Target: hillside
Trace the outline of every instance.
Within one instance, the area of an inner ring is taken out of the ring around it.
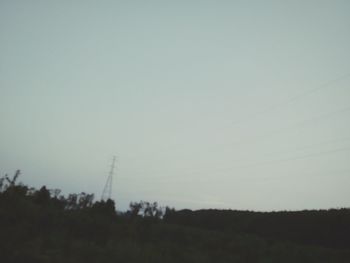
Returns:
[[[85,193],[62,196],[59,190],[49,190],[44,187],[38,190],[17,183],[17,175],[12,179],[0,178],[0,248],[1,262],[25,262],[29,263],[62,262],[214,262],[350,262],[349,224],[350,214],[349,209],[317,211],[283,212],[263,213],[243,211],[204,210],[194,211],[186,210],[176,211],[170,208],[162,209],[155,203],[151,204],[146,202],[131,203],[129,212],[116,213],[114,201],[93,201],[93,196]]]

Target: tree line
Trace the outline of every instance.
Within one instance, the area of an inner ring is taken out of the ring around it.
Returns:
[[[37,263],[56,262],[186,262],[336,262],[349,262],[350,256],[349,228],[350,216],[349,209],[338,209],[314,211],[260,213],[247,211],[221,210],[176,210],[172,208],[159,206],[158,202],[131,202],[127,212],[117,212],[114,201],[94,200],[94,195],[85,193],[62,195],[59,189],[48,189],[43,185],[39,190],[19,183],[20,171],[16,171],[13,176],[0,176],[0,262],[33,262]]]

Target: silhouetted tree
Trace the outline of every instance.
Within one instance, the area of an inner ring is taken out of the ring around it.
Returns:
[[[93,203],[94,195],[92,194],[87,194],[83,192],[80,195],[79,193],[77,204],[78,208],[81,209],[89,208],[91,207]]]
[[[272,212],[266,213],[258,212],[223,210],[204,210],[192,211],[188,209],[177,211],[173,208],[166,207],[165,210],[156,203],[142,201],[130,203],[130,210],[125,213],[116,214],[114,200],[93,202],[93,195],[84,193],[62,196],[59,190],[49,190],[44,186],[37,190],[17,182],[19,172],[12,178],[4,177],[0,178],[0,261],[5,263],[26,262],[50,263],[55,262],[98,262],[102,263],[119,262],[160,262],[164,263],[189,262],[205,263],[214,262],[252,262],[291,263],[297,262],[324,263],[328,262],[337,263],[350,262],[350,209],[338,209],[314,211],[284,212]]]
[[[136,218],[139,214],[141,212],[142,206],[141,202],[139,203],[135,202],[131,202],[129,205],[130,211],[129,209],[128,213],[132,218]]]
[[[39,191],[35,192],[34,197],[34,201],[39,204],[41,205],[45,205],[49,203],[50,201],[50,193],[46,186],[42,186]]]

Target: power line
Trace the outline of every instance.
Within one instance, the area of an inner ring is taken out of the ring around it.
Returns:
[[[339,174],[346,173],[347,177],[350,173],[350,169],[342,169],[340,170],[328,170],[326,174],[321,174],[318,172],[315,173],[315,172],[304,174],[303,172],[303,176],[305,176],[305,174],[308,178],[313,177],[318,177],[318,178],[327,176],[331,175],[338,174],[339,177]],[[272,176],[262,177],[264,178],[259,177],[259,179],[268,180],[272,180],[290,178],[289,174],[288,176]]]
[[[236,124],[247,122],[261,115],[279,108],[284,107],[289,104],[291,104],[300,99],[304,97],[314,93],[320,90],[331,87],[332,84],[339,82],[350,77],[350,73],[347,73],[335,79],[329,81],[321,85],[301,93],[279,102],[279,103],[270,106],[266,108],[252,114],[250,118],[244,120],[236,121],[232,122],[231,125],[238,125]]]
[[[330,140],[320,142],[311,144],[305,145],[302,147],[297,147],[292,149],[292,150],[297,151],[299,151],[312,148],[315,146],[321,146],[326,145],[332,143],[334,143],[345,142],[350,140],[350,137],[345,137],[343,138],[338,138]],[[276,154],[287,153],[287,154],[291,152],[289,151],[280,151],[276,152],[272,152],[264,153],[264,155],[269,155]]]
[[[274,164],[277,163],[293,161],[297,160],[301,160],[325,155],[339,152],[348,151],[350,150],[350,147],[342,147],[344,148],[339,148],[327,151],[320,152],[311,154],[308,154],[300,156],[289,158],[274,160],[264,162],[260,162],[243,165],[235,166],[229,168],[217,169],[215,170],[217,171],[221,171],[233,169],[242,168],[247,168],[256,167]]]
[[[350,151],[350,146],[345,147],[337,148],[331,150],[323,151],[307,154],[302,155],[289,158],[285,158],[274,160],[265,161],[245,164],[241,165],[234,166],[226,168],[212,169],[207,169],[206,172],[211,172],[211,173],[228,171],[228,170],[249,168],[265,166],[272,165],[278,163],[282,163],[291,161],[302,160],[330,154],[338,153],[339,152]],[[191,179],[190,175],[197,175],[201,173],[201,172],[197,170],[197,171],[186,173],[186,180],[199,180],[197,179]],[[156,180],[162,179],[162,178],[167,180],[171,179],[171,177],[165,176],[153,176],[150,178],[154,179],[158,179]]]
[[[350,73],[348,73],[314,88],[313,88],[301,93],[286,99],[276,104],[266,108],[260,111],[255,113],[252,117],[254,118],[258,116],[277,109],[281,107],[285,107],[304,97],[312,94],[317,92],[317,91],[331,87],[332,85],[350,77]],[[343,113],[349,111],[350,107],[347,107],[342,109],[336,110],[325,114],[310,118],[288,126],[288,127],[272,131],[272,133],[263,135],[258,137],[257,140],[262,139],[266,137],[280,133],[282,131],[289,130],[292,128],[298,128],[323,119],[328,118],[336,114]],[[265,165],[282,162],[297,160],[305,158],[309,158],[326,154],[342,151],[346,151],[350,150],[350,148],[340,148],[329,151],[310,154],[292,158],[282,159],[255,163],[233,167],[234,168],[244,168]],[[236,142],[229,145],[235,145],[240,144],[243,142]],[[231,123],[233,124],[240,123],[240,121]],[[253,139],[250,139],[250,142],[255,141],[253,136]],[[249,120],[244,121],[250,121]]]
[[[235,146],[248,143],[245,141],[249,140],[248,144],[249,143],[255,142],[268,137],[278,134],[287,130],[291,130],[294,128],[299,128],[321,120],[326,119],[333,116],[333,115],[342,113],[350,111],[350,106],[347,106],[347,107],[330,112],[307,119],[280,129],[276,129],[269,132],[269,133],[258,136],[251,136],[247,138],[244,138],[245,142],[241,140],[237,142],[221,144],[221,145],[214,146],[215,148],[219,146],[219,147],[225,145]]]

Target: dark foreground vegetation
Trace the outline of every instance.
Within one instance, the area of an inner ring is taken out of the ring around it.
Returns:
[[[124,213],[116,213],[114,201],[93,201],[93,196],[85,193],[62,196],[59,190],[49,190],[44,187],[38,190],[17,183],[19,171],[12,178],[4,177],[0,179],[0,262],[38,263],[51,262],[97,263],[112,262],[217,262],[279,262],[318,262],[350,262],[350,209],[311,211],[262,213],[258,212],[223,210],[201,210],[197,211],[185,210],[178,211],[168,208],[159,208],[157,203],[138,202],[130,204],[130,210]]]

